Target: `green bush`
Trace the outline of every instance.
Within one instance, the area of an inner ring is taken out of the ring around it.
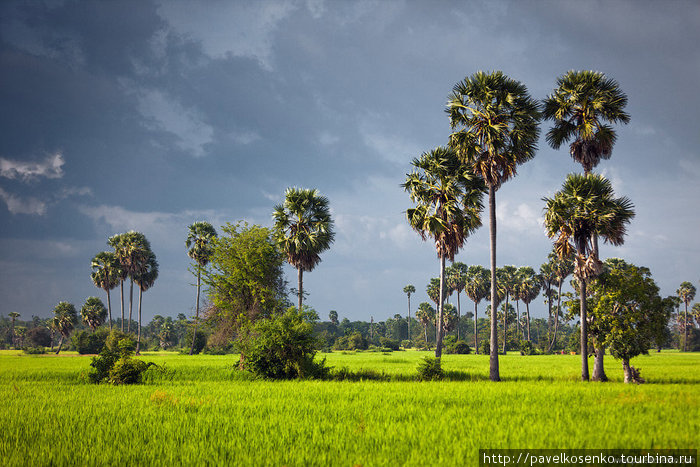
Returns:
[[[489,340],[485,339],[483,339],[480,344],[480,350],[481,354],[485,355],[489,355],[490,353],[490,345]]]
[[[333,350],[364,350],[368,349],[368,342],[362,335],[358,330],[346,336],[342,336],[338,338],[333,346]]]
[[[537,352],[532,342],[528,341],[522,341],[521,344],[520,351],[521,355],[533,355],[537,353]]]
[[[450,344],[445,347],[445,352],[448,354],[467,354],[471,353],[471,349],[466,342],[462,340],[458,340]]]
[[[397,340],[393,340],[385,337],[381,337],[379,341],[381,346],[381,347],[390,349],[396,351],[400,350],[400,342]]]
[[[151,366],[156,365],[151,362],[146,362],[126,356],[116,361],[109,373],[108,382],[114,385],[127,384],[137,384],[141,382],[142,374]]]
[[[118,330],[113,330],[106,339],[105,346],[117,352],[125,353],[133,353],[136,348],[136,340],[132,334],[122,332]]]
[[[73,344],[79,354],[99,354],[104,346],[109,335],[109,331],[106,329],[100,329],[93,333],[85,330],[76,332],[71,338]]]
[[[262,319],[245,327],[236,341],[236,345],[241,354],[241,366],[258,377],[274,379],[313,378],[326,378],[329,370],[325,365],[325,359],[320,362],[314,362],[316,342],[313,335],[312,317],[308,311],[299,312],[296,308],[291,308],[284,313],[268,319]]]
[[[45,327],[41,326],[37,326],[28,330],[27,333],[26,338],[33,347],[47,347],[51,346],[51,334],[49,330]]]
[[[443,370],[441,366],[441,360],[438,358],[428,356],[423,359],[417,367],[418,375],[417,379],[420,381],[435,381],[443,379],[444,375]]]
[[[135,348],[134,340],[128,335],[117,331],[113,331],[106,340],[106,344],[98,356],[94,357],[90,365],[92,369],[87,376],[89,381],[96,384],[106,381],[113,385],[126,384],[136,384],[141,382],[142,374],[150,367],[155,365],[154,363],[138,360],[131,357]]]

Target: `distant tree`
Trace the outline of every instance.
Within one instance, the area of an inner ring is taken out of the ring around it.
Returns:
[[[408,209],[406,213],[409,224],[425,241],[429,237],[434,240],[437,253],[440,263],[440,276],[438,288],[440,292],[437,311],[438,321],[442,321],[445,284],[445,259],[453,261],[455,256],[462,247],[467,237],[481,225],[482,200],[485,189],[483,181],[465,164],[460,161],[455,150],[439,147],[429,152],[423,153],[420,158],[415,158],[411,163],[416,170],[407,175],[405,183],[401,185],[409,194],[416,207]],[[440,358],[442,351],[442,328],[437,325],[435,358]]]
[[[52,324],[54,328],[60,335],[59,346],[56,352],[56,355],[60,353],[64,339],[69,337],[70,334],[73,330],[77,322],[77,313],[74,305],[62,301],[53,309],[54,316]]]
[[[477,326],[478,312],[477,307],[480,302],[489,295],[490,289],[490,271],[478,265],[474,265],[469,267],[466,275],[465,292],[470,299],[474,302],[474,345],[475,351],[478,355],[478,324]]]
[[[337,326],[339,324],[338,315],[337,311],[333,310],[332,309],[329,313],[329,318],[331,323]]]
[[[403,292],[407,294],[408,302],[408,316],[407,323],[408,335],[408,339],[412,338],[411,337],[410,327],[411,317],[411,311],[410,300],[411,294],[415,293],[416,290],[414,286],[409,284],[404,287]]]
[[[11,312],[10,311],[9,316],[11,319],[11,334],[12,338],[11,339],[14,346],[16,346],[15,320],[19,317],[20,317],[20,313],[16,312]]]
[[[444,335],[455,329],[458,323],[458,318],[457,309],[451,304],[445,304],[443,312],[443,319],[442,323],[443,335]]]
[[[92,271],[91,278],[95,286],[102,289],[107,293],[108,307],[108,313],[109,327],[111,332],[112,326],[112,317],[110,291],[122,282],[122,275],[121,266],[114,253],[105,251],[99,253],[92,259],[91,264]],[[123,306],[122,307],[122,320],[124,319]]]
[[[80,310],[80,312],[83,322],[94,332],[104,322],[107,317],[107,310],[101,300],[97,297],[88,297],[86,301]]]
[[[217,237],[217,233],[213,226],[207,222],[202,221],[195,222],[188,227],[188,235],[185,243],[188,250],[187,255],[195,261],[195,267],[197,274],[196,309],[195,319],[192,343],[190,350],[190,355],[194,354],[194,346],[196,338],[197,327],[199,320],[201,276],[202,269],[208,264],[213,254],[214,242]]]
[[[123,281],[128,277],[130,281],[129,318],[127,326],[127,332],[130,332],[130,326],[132,321],[133,301],[133,289],[134,279],[146,266],[151,248],[150,244],[143,233],[134,231],[130,231],[125,233],[116,235],[110,238],[108,242],[115,250],[115,255],[121,266],[122,275],[121,279],[122,295],[122,324],[124,319],[123,292]]]
[[[428,344],[427,325],[435,321],[435,310],[426,302],[422,302],[419,306],[417,311],[416,316],[421,324],[424,328],[424,334],[426,346]]]
[[[461,315],[460,294],[463,292],[466,285],[468,266],[461,262],[454,262],[448,269],[447,275],[448,289],[457,293],[457,323],[456,328],[457,334],[456,339],[460,340],[459,328],[459,324],[461,320]]]
[[[51,335],[49,331],[46,327],[42,326],[38,326],[32,328],[28,330],[27,335],[28,340],[35,346],[43,347],[47,347],[51,346],[52,340]]]
[[[553,291],[553,287],[556,282],[556,274],[551,263],[543,263],[540,267],[538,276],[540,280],[540,284],[548,307],[547,334],[548,344],[551,339],[553,320],[552,309]]]
[[[530,321],[529,304],[540,294],[541,286],[541,280],[532,267],[527,266],[519,268],[517,273],[519,281],[518,288],[518,297],[526,304],[527,328],[527,341],[531,342],[530,327]]]
[[[136,350],[136,355],[140,355],[142,310],[142,298],[143,292],[151,288],[158,277],[159,271],[159,266],[154,253],[149,249],[147,258],[143,268],[140,268],[134,276],[134,280],[139,288],[138,313],[138,328]]]
[[[684,334],[683,351],[687,351],[688,329],[688,307],[690,303],[694,300],[696,292],[696,287],[691,283],[686,281],[681,283],[679,288],[676,293],[685,307],[684,316],[684,325],[683,323]]]
[[[505,297],[505,302],[504,307],[509,309],[509,298],[517,293],[517,288],[518,284],[517,279],[517,268],[511,264],[497,269],[498,285]],[[504,331],[503,354],[505,355],[507,351],[507,325],[506,314],[502,314]]]
[[[498,294],[496,252],[496,204],[495,193],[501,185],[515,175],[517,166],[533,158],[535,154],[538,137],[540,116],[538,103],[530,95],[525,86],[498,71],[487,73],[479,71],[455,85],[448,99],[448,113],[452,129],[456,131],[450,137],[450,146],[456,150],[460,158],[470,166],[485,182],[488,189],[489,211],[491,290],[491,303],[495,305]],[[497,334],[496,310],[494,305],[491,318],[490,361],[490,381],[500,381]]]
[[[691,310],[693,318],[694,318],[696,323],[700,325],[700,303],[695,303],[692,308]]]
[[[548,352],[551,352],[556,343],[559,320],[561,314],[561,305],[562,287],[565,279],[574,272],[573,256],[561,258],[560,259],[555,250],[548,255],[549,262],[557,280],[557,306],[554,321],[554,332],[548,348]]]

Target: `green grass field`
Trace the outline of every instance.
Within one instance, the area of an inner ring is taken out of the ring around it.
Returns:
[[[479,448],[700,448],[700,355],[670,352],[639,357],[632,362],[650,383],[641,386],[623,384],[620,363],[606,356],[609,384],[578,382],[580,358],[572,355],[526,356],[511,354],[501,358],[502,383],[488,382],[488,355],[444,356],[442,365],[454,380],[439,382],[415,382],[411,380],[425,352],[326,354],[329,366],[383,372],[391,381],[293,381],[281,382],[253,381],[233,369],[236,356],[183,356],[175,354],[145,354],[143,358],[169,367],[168,375],[155,374],[140,386],[89,385],[80,381],[80,374],[88,369],[90,358],[72,354],[31,356],[3,350],[0,354],[0,396],[4,406],[0,413],[0,464],[5,465],[170,465],[191,464],[236,465],[476,465]]]

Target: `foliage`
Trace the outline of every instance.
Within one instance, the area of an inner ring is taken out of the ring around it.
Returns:
[[[444,372],[441,365],[441,359],[427,356],[418,365],[417,370],[418,374],[417,379],[420,381],[436,381],[444,379]]]
[[[339,337],[335,342],[333,346],[333,350],[366,350],[368,347],[368,343],[362,333],[358,331],[354,331],[348,335]]]
[[[84,330],[76,332],[71,338],[73,345],[79,354],[99,354],[105,345],[106,341],[109,336],[109,331],[105,329],[102,329],[95,332],[89,332]]]
[[[128,356],[119,358],[109,372],[108,382],[113,385],[130,384],[137,384],[141,383],[143,374],[149,367],[155,365],[151,362],[145,362],[141,360],[135,359]]]
[[[23,352],[26,354],[31,355],[37,355],[46,354],[47,352],[45,347],[43,346],[36,346],[34,347],[27,347],[23,348]]]
[[[327,376],[328,370],[325,366],[323,361],[319,362],[314,361],[316,343],[314,338],[312,321],[317,318],[316,313],[306,310],[300,312],[295,308],[289,308],[286,312],[248,324],[239,335],[236,344],[241,353],[241,367],[249,371],[258,377],[273,379],[320,378]]]
[[[137,384],[141,382],[143,373],[150,367],[156,364],[135,359],[131,357],[135,348],[135,344],[133,340],[130,336],[118,331],[112,331],[106,340],[106,344],[98,356],[93,357],[90,365],[93,369],[87,373],[87,377],[90,382],[97,384],[104,381],[114,385],[129,384]]]
[[[97,297],[88,297],[80,310],[80,314],[84,323],[90,327],[93,332],[102,324],[104,323],[107,317],[107,310],[101,300]]]
[[[471,349],[466,341],[459,340],[452,343],[446,345],[445,350],[447,354],[471,354]]]
[[[34,346],[41,347],[50,347],[52,340],[50,331],[44,326],[38,326],[28,330],[26,337]]]
[[[385,337],[381,337],[379,341],[381,346],[384,348],[389,349],[392,351],[396,351],[400,350],[400,343],[399,341],[390,339]]]

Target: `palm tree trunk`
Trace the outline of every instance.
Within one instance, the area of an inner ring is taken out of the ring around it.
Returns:
[[[685,300],[684,302],[685,306],[684,319],[684,334],[683,351],[687,353],[688,328],[688,316],[687,318],[688,313],[687,310],[688,304]]]
[[[526,307],[527,327],[527,338],[528,342],[531,342],[530,327],[530,321],[529,306],[529,302],[524,302],[526,303]]]
[[[491,322],[490,345],[490,381],[500,381],[498,354],[497,319],[496,268],[496,211],[495,188],[489,185],[489,218],[490,240],[490,256],[491,278]]]
[[[436,343],[435,358],[441,358],[442,346],[442,342],[443,314],[444,292],[444,281],[445,261],[445,257],[441,255],[440,260],[440,288],[438,310],[438,316],[436,330]]]
[[[521,326],[520,319],[521,315],[519,313],[519,300],[516,300],[516,331],[518,335],[521,335]],[[524,334],[524,329],[522,329],[522,333]]]
[[[194,355],[194,349],[197,329],[198,323],[199,305],[200,293],[200,288],[201,270],[198,265],[197,285],[196,306],[196,313],[194,327],[192,342],[190,351],[189,355]]]
[[[123,280],[121,280],[120,283],[121,303],[121,332],[124,332],[125,315],[124,298]]]
[[[509,300],[509,295],[510,294],[506,293],[506,298],[504,314],[503,321],[504,332],[503,349],[503,355],[507,355],[507,347],[506,349],[507,341],[507,315]]]
[[[461,292],[457,291],[458,305],[458,315],[456,336],[458,341],[460,339],[460,335],[459,331],[461,320],[460,298],[460,293]]]
[[[301,267],[299,267],[298,270],[298,311],[300,312],[302,311],[303,293],[303,271]]]
[[[560,311],[561,296],[562,280],[559,280],[558,285],[558,300],[557,307],[554,319],[554,331],[552,340],[549,347],[549,351],[551,352],[556,343],[556,339],[558,328],[558,319]]]
[[[587,329],[586,290],[586,283],[585,279],[579,278],[580,288],[580,324],[581,328],[580,347],[582,363],[582,372],[581,377],[582,381],[589,381],[588,354],[588,340]]]
[[[426,348],[428,344],[427,329],[427,324],[424,324],[424,333]]]
[[[130,281],[130,292],[129,313],[129,319],[127,325],[127,333],[131,332],[130,331],[130,325],[132,320],[132,316],[133,294],[133,278],[131,278]]]
[[[547,294],[548,310],[548,318],[547,339],[549,343],[551,341],[552,329],[552,314],[551,291],[551,286],[548,286]],[[548,346],[548,352],[552,351],[551,350],[551,345]]]
[[[474,340],[475,354],[478,354],[478,339],[477,320],[477,305],[475,301],[474,303]]]
[[[138,312],[138,317],[137,340],[137,344],[135,353],[136,355],[140,355],[140,339],[141,333],[142,301],[142,293],[143,291],[139,286]]]
[[[408,335],[407,339],[409,340],[411,339],[410,326],[411,315],[410,298],[410,294],[411,293],[407,294],[408,298],[408,312],[407,329]]]
[[[110,332],[111,334],[112,328],[112,322],[111,303],[110,292],[108,288],[106,291],[107,292],[108,302],[109,325]]]
[[[62,334],[59,340],[59,346],[56,352],[54,353],[57,355],[59,354],[61,350],[64,337]]]

